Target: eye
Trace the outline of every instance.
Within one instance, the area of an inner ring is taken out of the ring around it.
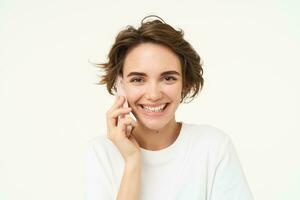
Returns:
[[[165,80],[170,81],[174,81],[178,79],[173,76],[167,76],[166,75]]]
[[[133,78],[129,81],[131,82],[135,82],[138,83],[142,82],[142,78],[135,77],[137,78]]]

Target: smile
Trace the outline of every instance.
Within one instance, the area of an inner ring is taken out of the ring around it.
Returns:
[[[156,113],[159,112],[163,112],[167,106],[168,104],[166,103],[164,104],[163,104],[155,106],[141,105],[141,108],[145,111],[149,113],[150,111],[150,113],[153,112],[151,113],[156,112]]]

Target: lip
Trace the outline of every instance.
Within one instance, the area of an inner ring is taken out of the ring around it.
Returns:
[[[141,105],[150,106],[148,107],[152,106],[153,107],[163,105],[161,104],[150,105],[148,104],[140,104],[138,107],[139,111],[142,113],[144,114],[142,115],[151,116],[160,116],[164,115],[167,110],[168,110],[169,104],[170,103],[164,103],[162,104],[167,104],[163,111],[164,112],[147,112],[143,109]]]
[[[149,107],[157,107],[164,104],[168,104],[167,103],[153,104],[144,104],[140,103],[142,104],[138,104],[141,105]]]

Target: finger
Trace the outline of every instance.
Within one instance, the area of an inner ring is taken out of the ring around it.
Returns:
[[[119,127],[121,131],[126,133],[126,135],[128,131],[131,132],[132,128],[134,128],[136,125],[136,123],[134,119],[133,119],[128,115],[123,118],[120,118],[117,126]]]
[[[118,109],[117,109],[110,113],[108,113],[107,117],[107,121],[109,126],[116,126],[118,121],[118,116],[120,116],[120,114],[122,119],[122,115],[125,115],[130,113],[131,112],[131,108],[120,108]]]
[[[110,113],[109,112],[108,117],[112,118],[116,118],[121,115],[127,115],[128,113],[128,116],[131,111],[133,109],[128,107],[126,108],[120,108],[116,109]]]
[[[108,110],[110,111],[114,110],[120,107],[124,104],[125,100],[125,97],[123,96],[118,96],[115,101],[111,108]]]
[[[117,121],[117,119],[109,119],[112,112],[119,107],[121,106],[119,105],[123,105],[121,104],[125,102],[121,102],[125,100],[123,96],[118,96],[115,101],[111,108],[106,112],[107,121],[107,125],[109,126],[116,125]],[[113,121],[110,121],[111,120]]]
[[[137,122],[132,118],[128,115],[124,118],[124,122],[123,122],[126,126],[126,136],[129,137],[130,137],[130,135],[133,129],[137,126]]]
[[[136,127],[137,126],[137,122],[129,115],[126,115],[124,119],[124,123],[127,125],[132,125],[130,126]]]
[[[118,122],[117,128],[119,133],[122,133],[118,136],[122,137],[125,137],[126,136],[127,126],[125,123],[125,118],[120,118]]]
[[[127,124],[129,124],[134,127],[136,127],[138,124],[136,120],[130,115],[127,115],[125,116]]]

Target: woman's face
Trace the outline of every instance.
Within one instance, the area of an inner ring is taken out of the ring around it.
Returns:
[[[180,103],[182,88],[182,77],[180,60],[176,54],[168,48],[162,45],[151,43],[142,43],[130,50],[127,55],[123,67],[123,85],[128,102],[133,112],[139,123],[146,128],[154,130],[158,130],[165,127],[170,122],[175,122],[175,112]]]

